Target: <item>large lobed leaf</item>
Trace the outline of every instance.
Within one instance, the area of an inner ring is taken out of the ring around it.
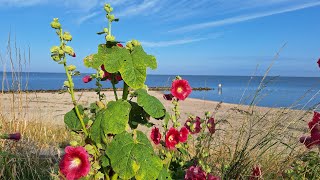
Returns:
[[[138,105],[142,107],[148,114],[154,118],[163,118],[166,114],[166,110],[162,103],[155,97],[148,94],[146,90],[142,89],[139,89],[135,91],[137,95],[137,101]]]
[[[148,66],[152,69],[157,69],[157,64],[156,59],[153,55],[149,55],[143,50],[142,46],[135,46],[131,52],[125,48],[121,48],[117,46],[109,46],[105,44],[100,44],[98,47],[98,53],[96,54],[87,56],[84,60],[85,66],[90,67],[97,69],[103,64],[105,65],[105,69],[110,73],[114,73],[119,71],[124,81],[131,87],[135,89],[142,88],[144,85],[146,78],[146,71]]]
[[[123,179],[129,179],[134,177],[138,180],[150,180],[155,179],[158,177],[163,166],[161,159],[154,154],[153,148],[150,142],[144,133],[140,131],[135,131],[136,133],[134,136],[128,132],[124,132],[115,136],[115,137],[108,148],[106,152],[111,161],[111,165],[114,171]]]
[[[74,107],[72,110],[65,114],[64,119],[64,121],[68,128],[72,130],[77,131],[82,129],[82,126],[78,117],[76,113],[76,111]],[[84,110],[82,106],[78,105],[77,107],[81,115],[85,114],[84,113]],[[85,116],[83,119],[83,120],[85,124],[87,123],[89,119]]]
[[[108,103],[106,111],[104,113],[103,118],[101,123],[101,127],[103,128],[105,134],[117,134],[121,133],[125,130],[129,120],[129,115],[131,108],[131,106],[129,102],[123,100],[119,100],[117,101],[112,101]]]

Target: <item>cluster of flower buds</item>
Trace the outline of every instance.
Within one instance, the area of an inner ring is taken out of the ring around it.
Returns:
[[[140,42],[136,40],[134,40],[127,42],[126,47],[126,49],[130,50],[131,51],[132,51],[134,47],[139,46],[141,46],[141,43]]]
[[[197,117],[190,116],[186,121],[184,126],[189,130],[191,134],[196,134],[200,132],[203,128],[207,127],[208,130],[210,134],[214,134],[215,132],[215,126],[216,124],[214,119],[210,114],[209,112],[206,112],[206,118],[204,119],[199,118],[201,117],[195,116]]]
[[[54,18],[52,22],[51,23],[51,27],[57,30],[57,34],[62,42],[60,46],[54,46],[50,49],[51,53],[51,56],[54,61],[59,62],[63,59],[65,58],[65,54],[68,54],[69,56],[76,57],[76,55],[72,47],[66,45],[67,42],[72,40],[72,35],[68,32],[63,32],[62,29],[61,25],[58,19],[59,18]]]

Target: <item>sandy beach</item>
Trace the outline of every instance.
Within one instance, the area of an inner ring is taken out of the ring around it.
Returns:
[[[73,107],[69,93],[48,92],[42,93],[31,92],[33,93],[9,94],[0,94],[0,105],[3,115],[8,120],[14,120],[16,119],[30,121],[35,121],[47,124],[48,125],[64,125],[63,118],[65,113],[71,110]],[[204,116],[204,112],[208,111],[214,114],[215,119],[224,120],[228,120],[230,124],[234,125],[241,124],[240,119],[243,119],[246,114],[253,112],[258,116],[268,114],[268,118],[277,118],[279,113],[286,114],[292,114],[289,116],[297,118],[298,121],[294,123],[293,128],[297,128],[306,126],[306,122],[310,120],[312,116],[312,113],[307,113],[304,111],[284,109],[261,107],[256,107],[252,110],[249,106],[215,102],[190,98],[188,98],[184,101],[180,101],[181,117],[182,124],[187,119],[190,114],[202,117]],[[80,104],[88,107],[91,102],[97,101],[97,96],[95,92],[76,92],[76,98]],[[168,111],[171,111],[172,105],[170,101],[166,101],[162,96],[162,93],[158,91],[150,91],[149,93],[159,99],[164,105]],[[113,92],[111,91],[102,92],[106,95],[106,101],[114,100]],[[156,124],[160,125],[161,121],[151,120]],[[122,92],[117,92],[120,97]],[[300,116],[304,118],[299,119]]]

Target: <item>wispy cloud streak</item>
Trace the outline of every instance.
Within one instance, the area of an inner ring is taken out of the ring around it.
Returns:
[[[185,32],[214,27],[224,26],[225,25],[238,23],[251,20],[265,17],[284,13],[295,11],[312,7],[319,6],[320,2],[312,2],[314,3],[309,3],[295,6],[279,10],[275,10],[267,12],[248,15],[239,16],[220,20],[203,23],[196,24],[185,26],[175,29],[168,31],[171,32]]]

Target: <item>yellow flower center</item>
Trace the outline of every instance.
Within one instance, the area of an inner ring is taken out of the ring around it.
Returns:
[[[173,139],[173,135],[169,136],[168,140],[171,141],[173,141],[174,137]]]
[[[178,93],[180,93],[184,90],[180,87],[178,87],[177,90]]]
[[[79,158],[75,158],[71,161],[70,168],[70,169],[78,167],[81,163],[81,160]]]

